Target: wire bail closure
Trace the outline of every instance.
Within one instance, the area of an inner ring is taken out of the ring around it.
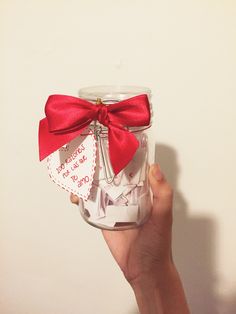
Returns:
[[[108,167],[108,162],[106,162],[106,159],[104,151],[104,146],[100,135],[102,131],[102,127],[97,125],[97,121],[95,121],[94,124],[94,134],[97,141],[99,145],[98,144],[98,149],[101,157],[103,166],[105,171],[105,179],[108,184],[111,184],[114,180],[115,176],[112,172],[109,166]],[[96,101],[95,105],[99,105],[103,104],[101,98],[97,98]]]

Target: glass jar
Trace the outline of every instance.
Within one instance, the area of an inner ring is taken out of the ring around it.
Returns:
[[[94,226],[101,229],[116,230],[123,230],[137,227],[143,224],[149,216],[152,207],[150,191],[148,179],[148,138],[145,130],[150,126],[128,128],[136,137],[139,143],[139,146],[133,158],[124,169],[120,171],[117,175],[113,173],[109,158],[107,128],[97,121],[91,124],[94,131],[97,143],[96,167],[92,186],[88,200],[79,199],[79,207],[81,214],[85,221]],[[148,88],[132,86],[95,86],[79,89],[79,97],[87,100],[96,104],[101,103],[108,106],[111,104],[142,94],[147,94],[150,101],[151,92]]]

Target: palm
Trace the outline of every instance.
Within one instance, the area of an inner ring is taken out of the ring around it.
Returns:
[[[103,230],[103,235],[113,256],[129,281],[139,276],[141,272],[147,272],[151,270],[153,265],[156,265],[156,262],[164,259],[170,254],[170,232],[166,232],[164,226],[160,225],[161,222],[155,224],[156,217],[152,214],[149,220],[142,226],[136,229],[133,229],[121,231],[113,231]]]
[[[127,266],[130,254],[129,254],[139,237],[140,230],[138,229],[131,229],[129,230],[119,231],[117,232],[113,231],[103,230],[103,235],[113,256],[122,270],[123,271],[125,271],[126,267]]]

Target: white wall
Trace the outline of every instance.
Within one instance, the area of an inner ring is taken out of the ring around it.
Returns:
[[[149,86],[152,90],[155,116],[151,137],[156,146],[156,156],[176,191],[175,207],[174,248],[176,262],[183,278],[192,313],[223,313],[231,314],[236,313],[236,273],[235,232],[236,204],[235,198],[236,156],[235,138],[236,98],[236,3],[232,0],[196,0],[164,1],[122,0],[118,1],[64,0],[2,0],[0,4],[1,42],[0,56],[1,76],[1,148],[0,269],[0,314],[89,314],[99,313],[136,314],[137,310],[133,294],[112,258],[99,231],[85,224],[75,207],[69,203],[67,193],[60,189],[49,180],[45,163],[38,163],[37,134],[38,120],[44,116],[43,107],[48,95],[56,92],[76,96],[80,87],[99,84],[125,84]]]

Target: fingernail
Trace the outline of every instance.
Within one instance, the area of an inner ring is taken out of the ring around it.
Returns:
[[[153,170],[153,174],[157,181],[159,181],[163,180],[164,176],[162,172],[161,171],[159,164],[157,164]]]

